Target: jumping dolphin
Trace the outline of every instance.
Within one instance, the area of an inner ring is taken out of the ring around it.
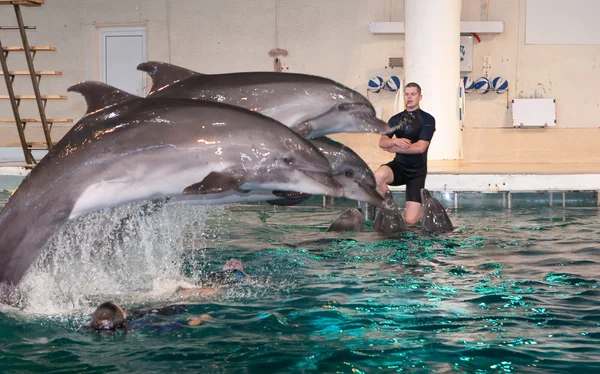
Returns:
[[[437,199],[435,199],[427,189],[423,188],[421,191],[421,198],[423,207],[423,211],[421,221],[421,233],[445,233],[453,231],[454,227],[443,206]]]
[[[348,147],[341,143],[324,136],[308,140],[316,146],[327,159],[331,166],[334,179],[344,188],[344,197],[359,201],[363,201],[378,207],[383,206],[383,199],[376,190],[376,180],[371,170],[361,157]],[[290,194],[284,198],[268,202],[272,204],[283,205],[293,205],[303,201],[310,197],[310,195],[304,194],[295,197]]]
[[[374,174],[362,158],[351,149],[343,144],[327,137],[320,137],[309,140],[311,143],[316,146],[327,159],[331,165],[334,178],[344,189],[344,197],[368,203],[378,207],[383,206],[384,201],[380,194],[376,191],[376,182]]]
[[[378,207],[383,206],[383,199],[376,190],[376,180],[371,170],[364,160],[350,148],[339,142],[324,136],[308,140],[325,156],[331,166],[333,178],[344,188],[343,197],[359,201],[363,201]],[[181,203],[202,205],[207,204],[213,204],[215,199],[219,199],[219,203],[224,204],[239,202],[253,202],[264,201],[273,205],[296,205],[311,197],[310,194],[287,191],[253,191],[242,193],[233,190],[217,195],[208,195],[198,198],[194,196],[190,196],[173,199],[169,203]]]
[[[230,105],[196,100],[135,98],[130,95],[113,92],[94,82],[84,82],[71,87],[67,90],[85,93],[88,109],[86,114],[31,171],[11,197],[0,214],[0,284],[16,286],[43,248],[66,221],[90,212],[125,203],[163,197],[224,192],[230,190],[278,190],[337,196],[343,195],[342,187],[331,177],[331,165],[316,147],[285,126],[266,116]],[[106,104],[105,99],[118,104]]]
[[[342,213],[329,227],[326,232],[356,231],[360,231],[364,229],[364,224],[362,215],[362,211],[358,208],[350,208]]]
[[[351,149],[338,141],[323,136],[308,140],[319,149],[331,165],[334,179],[341,184],[344,190],[344,197],[369,203],[375,206],[382,206],[383,200],[375,190],[376,182],[373,173],[363,159]],[[246,191],[242,192],[230,190],[222,193],[199,196],[186,196],[169,199],[170,204],[181,203],[201,205],[216,204],[229,204],[243,202],[254,202],[265,201],[274,205],[295,205],[311,197],[310,194],[288,191]],[[88,104],[87,113],[93,113],[100,109],[125,101],[143,98],[119,90],[109,85],[99,82],[87,82],[86,85],[78,88]]]
[[[197,99],[227,103],[255,111],[275,119],[307,138],[314,138],[332,133],[349,132],[367,132],[383,134],[393,131],[386,123],[377,118],[373,105],[361,94],[330,79],[306,74],[270,72],[242,72],[223,74],[202,74],[171,64],[153,61],[140,63],[136,69],[149,73],[154,83],[147,97],[164,97]]]

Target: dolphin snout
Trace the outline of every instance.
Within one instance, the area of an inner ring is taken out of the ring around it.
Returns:
[[[334,178],[344,187],[344,196],[351,199],[368,203],[381,208],[384,204],[383,197],[376,191],[375,186],[372,186],[367,179],[362,178],[355,180],[341,175]]]
[[[387,123],[383,121],[378,118],[373,114],[369,114],[361,116],[364,123],[365,128],[375,133],[382,134],[387,134],[393,132],[393,131]]]
[[[312,171],[310,170],[301,170],[305,175],[311,178],[315,181],[320,185],[325,188],[325,192],[322,193],[323,195],[335,197],[340,197],[344,196],[344,189],[342,185],[337,181],[334,178],[330,173]]]

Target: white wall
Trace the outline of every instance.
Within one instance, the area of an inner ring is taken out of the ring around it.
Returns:
[[[68,86],[82,80],[99,79],[97,27],[112,25],[146,25],[148,32],[148,59],[172,62],[206,73],[246,70],[273,70],[273,61],[267,52],[276,47],[286,49],[290,54],[282,59],[285,71],[315,74],[332,78],[367,95],[377,107],[382,105],[384,120],[392,115],[393,93],[370,94],[365,84],[372,75],[403,75],[402,68],[386,69],[388,57],[403,57],[404,35],[371,35],[368,25],[371,21],[403,21],[403,0],[397,0],[144,0],[51,0],[39,8],[22,8],[26,23],[38,25],[38,30],[29,32],[30,45],[50,45],[58,47],[58,51],[39,53],[35,60],[38,69],[63,71],[63,77],[46,77],[42,79],[42,92],[52,94],[65,94]],[[549,160],[549,152],[559,151],[559,156],[553,160],[572,161],[581,157],[585,160],[600,160],[599,156],[570,142],[558,150],[553,147],[563,138],[600,142],[600,86],[594,83],[599,81],[600,46],[524,45],[525,0],[463,0],[462,21],[500,20],[505,22],[505,33],[492,35],[481,34],[482,42],[474,45],[474,77],[482,74],[481,60],[484,55],[490,55],[492,62],[491,75],[502,75],[509,80],[509,97],[557,97],[558,129],[534,131],[507,129],[511,116],[504,94],[468,95],[463,135],[465,161],[494,162],[510,152],[512,162]],[[391,157],[377,149],[377,136],[344,134],[335,137],[350,145],[374,166]],[[79,118],[85,111],[84,100],[78,94],[69,94],[69,101],[49,103],[48,116]],[[17,139],[14,124],[0,127],[0,145]],[[3,45],[19,45],[18,32],[1,31]],[[14,24],[14,16],[10,7],[1,6],[0,24]],[[11,54],[8,61],[12,68],[26,69],[24,59]],[[20,93],[31,93],[31,86],[27,78],[18,78]],[[0,103],[0,117],[13,117],[7,101]],[[29,116],[35,116],[35,104],[24,107]],[[63,135],[66,128],[55,130],[54,140]],[[5,93],[4,85],[0,85],[0,92]]]

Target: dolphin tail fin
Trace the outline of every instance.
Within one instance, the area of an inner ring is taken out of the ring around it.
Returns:
[[[167,63],[152,61],[149,61],[138,64],[137,70],[148,72],[152,80],[152,86],[148,95],[152,94],[166,86],[177,82],[185,78],[196,75],[201,75],[200,73],[178,66]]]
[[[86,115],[104,108],[110,106],[139,97],[106,84],[98,81],[85,81],[72,85],[66,90],[69,92],[78,92],[85,98],[87,105]]]

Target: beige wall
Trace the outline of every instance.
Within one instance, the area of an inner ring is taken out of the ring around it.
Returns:
[[[403,75],[402,70],[385,68],[388,57],[403,57],[404,35],[372,35],[367,25],[372,21],[403,21],[403,0],[170,0],[50,0],[40,8],[22,8],[26,22],[39,28],[28,33],[31,45],[50,45],[58,47],[58,52],[37,53],[36,69],[63,71],[62,77],[43,77],[42,92],[49,94],[65,94],[70,85],[82,80],[99,79],[97,26],[132,25],[147,25],[148,59],[167,61],[206,73],[213,73],[246,70],[272,70],[273,62],[267,51],[275,47],[286,49],[290,54],[282,59],[285,71],[300,72],[330,77],[356,89],[370,98],[374,105],[384,107],[384,120],[392,115],[394,95],[388,91],[377,94],[367,93],[366,83],[371,76]],[[482,42],[474,45],[474,71],[468,75],[475,79],[482,74],[481,60],[484,55],[492,56],[491,76],[502,75],[509,81],[509,97],[491,92],[486,95],[468,94],[463,133],[463,155],[466,162],[548,162],[599,161],[600,156],[594,145],[600,143],[600,69],[600,46],[549,46],[525,45],[525,0],[463,0],[462,21],[500,20],[505,22],[505,32],[501,34],[480,34]],[[510,129],[511,110],[506,100],[520,97],[552,97],[557,99],[558,127],[549,129]],[[340,134],[333,137],[349,145],[374,166],[392,157],[377,148],[378,137],[371,135]],[[48,103],[48,117],[79,118],[86,108],[81,95],[69,94],[69,101]],[[0,125],[0,146],[18,140],[14,124]],[[11,7],[3,6],[0,15],[0,25],[15,24]],[[2,31],[2,43],[6,45],[19,45],[18,32]],[[22,55],[11,54],[9,60],[10,69],[26,69]],[[16,88],[19,93],[32,93],[30,82],[21,76]],[[0,103],[0,118],[13,117],[7,100]],[[35,116],[35,103],[25,103],[21,116]],[[54,140],[60,138],[69,127],[54,127]],[[30,130],[31,140],[42,141],[41,132]],[[1,83],[0,92],[6,93],[5,87]],[[443,126],[443,119],[438,119],[438,126]]]

